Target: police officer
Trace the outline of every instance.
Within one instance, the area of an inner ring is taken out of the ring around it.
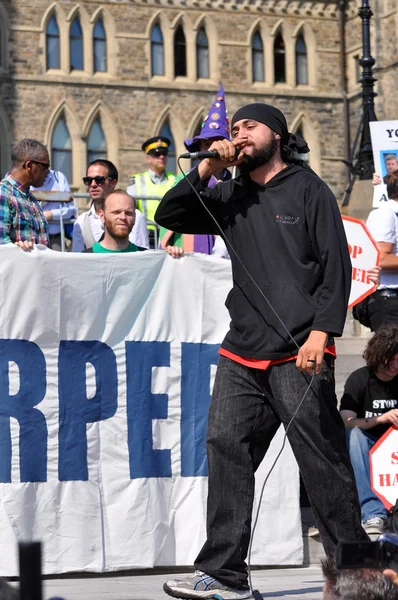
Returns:
[[[157,197],[161,198],[175,184],[175,175],[167,171],[166,168],[168,153],[171,142],[167,137],[159,136],[155,136],[145,141],[142,145],[142,150],[146,153],[146,157],[149,167],[147,171],[134,175],[132,179],[132,184],[127,188],[127,192],[136,199],[137,207],[146,217],[148,224],[150,247],[154,248],[156,244],[154,215],[159,204],[159,200],[145,200],[145,197]]]

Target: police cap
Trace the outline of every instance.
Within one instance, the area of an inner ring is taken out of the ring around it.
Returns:
[[[145,153],[153,155],[168,154],[168,150],[171,142],[167,137],[161,136],[157,136],[147,139],[142,145],[142,149]]]

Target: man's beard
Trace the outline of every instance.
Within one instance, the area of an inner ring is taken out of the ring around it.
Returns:
[[[111,222],[105,218],[104,221],[104,227],[109,235],[116,241],[124,240],[128,238],[130,234],[131,230],[127,232],[127,230],[124,230],[121,232],[117,230],[117,225]]]
[[[272,139],[267,145],[260,149],[254,151],[252,155],[243,155],[243,162],[239,164],[239,168],[242,173],[249,173],[258,168],[269,162],[276,152],[278,147],[278,143],[276,138],[272,138]]]

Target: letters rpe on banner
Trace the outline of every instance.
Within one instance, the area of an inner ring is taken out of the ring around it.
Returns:
[[[215,291],[208,288],[214,273],[198,273],[198,281],[194,284],[191,277],[183,281],[170,271],[170,281],[164,281],[170,263],[148,254],[124,269],[124,262],[91,263],[83,256],[71,257],[76,272],[68,272],[70,263],[60,258],[61,279],[42,272],[38,258],[52,260],[55,253],[37,250],[38,256],[16,253],[9,249],[19,268],[26,269],[31,262],[34,271],[19,292],[25,299],[18,301],[15,283],[2,287],[9,290],[2,298],[0,321],[0,412],[19,424],[19,471],[11,459],[17,450],[12,443],[11,425],[5,420],[0,420],[0,439],[4,441],[0,458],[0,483],[23,482],[45,482],[52,478],[49,460],[51,436],[57,435],[57,480],[62,481],[89,481],[88,441],[90,428],[95,424],[113,419],[122,405],[125,425],[128,466],[125,476],[130,479],[173,476],[194,477],[207,476],[205,441],[208,409],[220,342],[228,326],[228,317],[223,301],[230,284],[229,263]],[[178,463],[172,460],[170,447],[163,438],[162,423],[169,418],[169,392],[178,382],[180,403],[179,426],[180,455]],[[49,402],[56,404],[57,414],[45,409]],[[3,282],[8,269],[2,262]],[[8,251],[1,248],[0,259]],[[91,267],[96,275],[87,275]]]
[[[370,127],[373,155],[375,170],[377,174],[381,177],[383,183],[374,187],[373,204],[375,208],[379,207],[389,200],[385,183],[385,180],[388,173],[389,166],[394,165],[394,158],[398,166],[398,120],[392,121],[376,121],[370,123]]]
[[[38,247],[28,254],[12,245],[0,247],[0,441],[0,575],[12,576],[18,573],[16,545],[18,540],[42,539],[44,574],[83,570],[98,571],[192,563],[204,540],[207,487],[207,468],[205,446],[207,415],[220,344],[229,326],[229,316],[224,303],[231,286],[231,262],[198,255],[174,261],[163,251],[102,257],[94,255],[64,254]],[[303,553],[300,518],[298,468],[288,443],[267,484],[253,550],[253,563],[270,565],[301,564]],[[353,275],[361,295],[370,287],[363,272],[376,264],[375,249],[364,234],[363,224],[358,227],[351,220],[348,240],[353,266]],[[280,429],[256,475],[256,503],[260,487],[281,446],[283,433]]]
[[[60,253],[38,247],[28,254],[12,245],[0,248],[0,575],[18,575],[17,540],[42,540],[44,574],[74,571],[110,571],[120,569],[192,564],[206,537],[207,467],[205,445],[208,410],[220,344],[229,326],[229,316],[224,303],[231,286],[231,262],[195,254],[175,261],[163,251],[107,256]],[[288,443],[269,480],[253,549],[253,563],[273,565],[303,563],[298,466]],[[256,475],[256,504],[263,481],[282,444],[283,430],[279,431]]]

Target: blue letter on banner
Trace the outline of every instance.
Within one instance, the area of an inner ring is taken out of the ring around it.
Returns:
[[[218,364],[218,356],[219,344],[189,343],[182,343],[182,367],[181,390],[181,475],[186,477],[207,476],[206,443],[206,435],[208,415],[210,400],[210,366]]]
[[[115,414],[117,407],[117,370],[115,354],[109,346],[99,341],[60,341],[58,366],[59,372],[59,481],[88,480],[87,449],[86,424],[100,421],[110,418]],[[95,369],[96,392],[94,398],[88,399],[86,391],[86,363],[92,364]]]
[[[126,342],[127,399],[128,447],[129,453],[130,479],[157,477],[171,477],[171,454],[169,449],[153,449],[152,426],[152,419],[166,419],[168,412],[168,394],[152,394],[151,390],[152,374],[152,366],[170,366],[170,342]]]
[[[0,344],[0,483],[11,483],[11,446],[10,416],[18,420],[20,431],[19,443],[20,451],[20,482],[42,482],[47,480],[47,427],[45,418],[41,411],[33,407],[42,401],[46,392],[46,364],[44,355],[40,349],[35,343],[25,340],[19,340],[1,339]],[[15,362],[19,370],[20,387],[18,393],[10,396],[9,389],[9,362]]]

